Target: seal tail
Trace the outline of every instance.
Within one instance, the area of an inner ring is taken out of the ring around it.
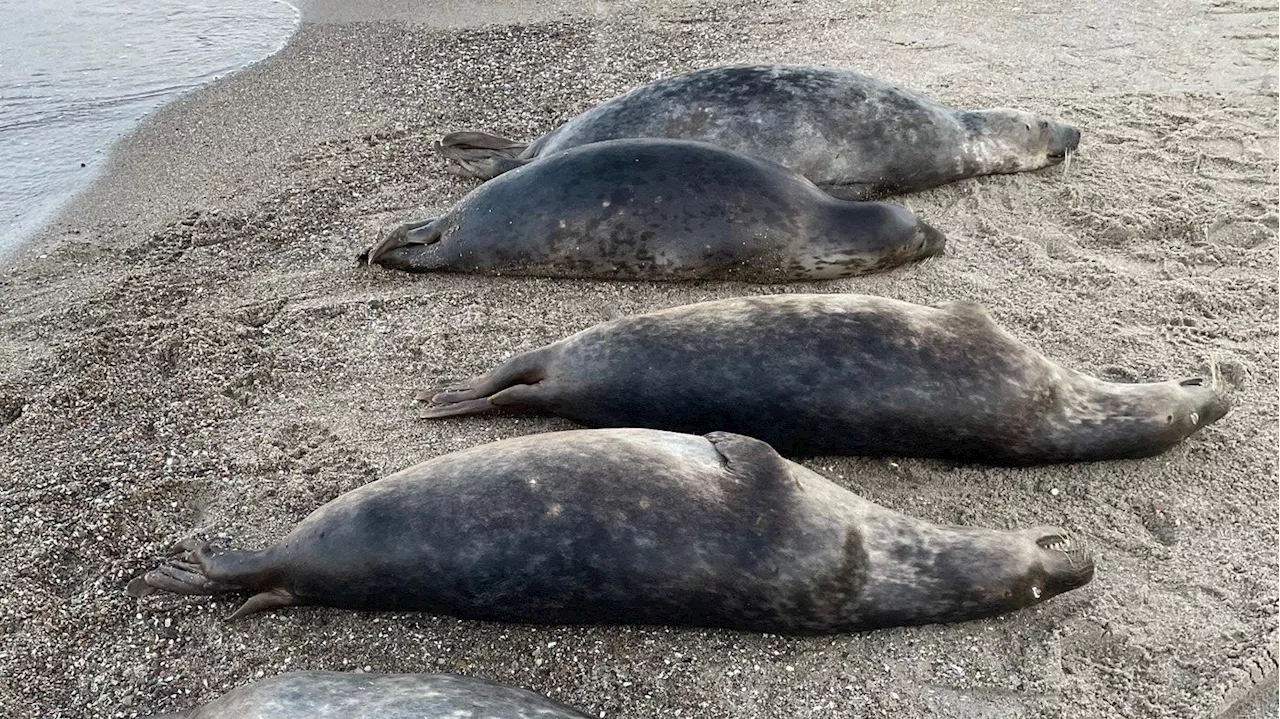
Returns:
[[[546,376],[546,356],[551,347],[543,347],[511,358],[490,372],[473,378],[458,386],[443,389],[427,390],[418,394],[416,399],[428,405],[421,416],[429,419],[483,413],[501,406],[513,407],[536,404],[538,385]]]
[[[530,162],[520,157],[529,145],[482,132],[466,131],[446,134],[435,146],[437,153],[454,163],[450,170],[456,175],[488,180]]]
[[[362,264],[373,264],[379,261],[380,257],[397,248],[412,245],[433,245],[441,239],[441,230],[439,226],[439,217],[433,217],[400,225],[380,239],[378,243],[357,257],[357,263]]]
[[[297,600],[292,594],[278,587],[266,588],[273,573],[267,551],[225,551],[213,549],[209,543],[187,538],[170,548],[170,557],[157,568],[129,582],[125,590],[131,597],[140,598],[158,590],[187,595],[209,595],[265,589],[249,599],[230,617],[234,619],[267,609],[296,604]]]

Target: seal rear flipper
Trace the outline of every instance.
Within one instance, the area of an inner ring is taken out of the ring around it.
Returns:
[[[269,556],[271,551],[246,551],[213,549],[209,543],[188,539],[175,545],[170,551],[171,557],[155,569],[131,581],[126,588],[127,593],[134,597],[146,596],[158,590],[187,595],[209,595],[234,592],[263,590],[269,586],[273,575],[273,563]]]
[[[439,393],[429,400],[432,404],[422,411],[420,417],[427,419],[433,419],[482,413],[503,407],[510,408],[522,408],[537,405],[540,387],[536,384],[518,384],[501,390],[489,396],[475,399],[453,400],[448,399],[453,393],[447,392]]]
[[[546,376],[546,357],[555,345],[520,354],[508,360],[490,372],[473,378],[461,385],[441,390],[430,390],[419,393],[415,399],[429,404],[421,416],[425,418],[439,418],[485,412],[499,406],[515,407],[536,405],[537,386]]]
[[[419,416],[426,419],[436,419],[455,416],[478,414],[498,409],[487,397],[478,399],[465,400],[426,407]]]
[[[449,169],[454,174],[486,181],[529,162],[518,157],[527,148],[527,144],[480,132],[465,131],[447,134],[435,146],[437,153],[457,164]]]
[[[237,585],[222,583],[207,577],[198,564],[175,560],[171,560],[146,574],[142,579],[150,588],[186,595],[206,595],[236,591],[242,588]]]
[[[384,254],[400,247],[417,244],[428,245],[438,242],[441,238],[441,230],[437,225],[440,218],[434,217],[400,225],[390,232],[375,245],[357,257],[357,262],[361,264],[374,264]]]

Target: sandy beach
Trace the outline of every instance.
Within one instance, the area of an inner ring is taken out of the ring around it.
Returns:
[[[1277,154],[1276,2],[1263,0],[900,3],[766,0],[498,3],[478,12],[465,3],[315,1],[303,7],[303,26],[279,54],[164,107],[117,147],[108,170],[0,275],[0,707],[0,716],[133,717],[193,706],[252,679],[292,669],[465,673],[526,687],[603,717],[1247,717],[1232,702],[1275,689],[1277,626]],[[1096,551],[1093,584],[1030,610],[990,620],[814,639],[662,628],[509,626],[430,616],[295,608],[227,623],[240,598],[126,597],[124,584],[156,563],[171,542],[194,534],[250,549],[274,541],[313,509],[344,492],[427,458],[505,437],[574,427],[561,419],[495,415],[434,423],[418,419],[413,393],[486,370],[504,358],[613,317],[714,298],[776,292],[868,292],[920,303],[978,299],[1007,330],[1064,365],[1118,382],[1214,375],[1235,403],[1231,414],[1160,457],[1020,470],[920,460],[835,458],[806,462],[871,500],[932,521],[1007,528],[1052,523],[1077,531]],[[958,107],[1011,106],[1043,113],[1083,128],[1081,150],[1067,165],[1036,173],[976,179],[898,199],[951,237],[946,257],[876,276],[795,286],[621,283],[405,274],[356,266],[354,259],[386,224],[442,212],[475,185],[450,176],[429,145],[448,130],[478,129],[523,140],[637,84],[700,66],[737,62],[845,65],[913,87]]]

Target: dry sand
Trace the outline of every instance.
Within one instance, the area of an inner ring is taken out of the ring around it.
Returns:
[[[467,15],[465,3],[348,5],[336,2],[308,6],[300,32],[279,55],[166,107],[116,150],[111,170],[0,278],[0,588],[0,715],[126,717],[195,704],[255,677],[295,668],[472,673],[527,687],[606,717],[1210,717],[1275,668],[1277,597],[1277,195],[1276,4],[1261,0],[1022,2],[788,2],[500,3],[491,15]],[[123,584],[154,564],[168,542],[196,533],[259,547],[334,496],[427,457],[507,436],[571,427],[562,419],[493,417],[433,423],[416,419],[414,390],[474,374],[505,358],[610,317],[717,297],[778,291],[870,292],[923,303],[977,298],[1013,333],[1065,365],[1112,379],[1141,381],[1217,372],[1237,405],[1228,417],[1159,458],[1019,471],[910,460],[812,461],[864,496],[933,521],[1011,527],[1051,521],[1079,530],[1097,549],[1097,580],[1038,608],[993,620],[825,638],[784,638],[717,631],[503,626],[436,617],[296,609],[227,624],[235,599],[127,598]],[[859,68],[963,106],[1011,105],[1050,114],[1083,127],[1085,142],[1069,168],[960,183],[903,200],[953,237],[948,257],[880,276],[793,287],[571,282],[398,274],[357,268],[352,259],[384,224],[446,209],[472,186],[449,176],[428,146],[442,132],[470,127],[525,139],[632,85],[697,66],[739,61],[819,63]]]

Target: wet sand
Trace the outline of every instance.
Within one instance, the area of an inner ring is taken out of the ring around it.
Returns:
[[[1275,670],[1277,593],[1277,118],[1275,3],[973,3],[717,2],[502,4],[489,16],[467,16],[464,4],[310,5],[300,31],[280,54],[159,111],[115,151],[110,170],[0,277],[0,571],[0,713],[52,717],[130,717],[190,706],[259,676],[299,668],[467,673],[523,686],[605,717],[1211,717]],[[427,616],[292,609],[228,624],[237,599],[124,596],[123,584],[155,563],[171,541],[196,534],[251,548],[274,540],[323,501],[410,464],[501,437],[572,427],[561,419],[501,416],[422,422],[412,401],[415,390],[474,375],[503,359],[613,316],[719,297],[791,291],[865,292],[925,303],[977,299],[1011,332],[1064,365],[1113,380],[1144,381],[1214,373],[1236,403],[1232,414],[1164,455],[1146,460],[1026,469],[987,468],[920,460],[826,459],[807,463],[875,501],[933,521],[1005,527],[1061,523],[1089,540],[1098,556],[1095,582],[1032,610],[986,621],[817,639],[663,628],[506,626]],[[743,61],[818,63],[859,68],[961,106],[1017,106],[1082,126],[1085,140],[1068,168],[967,181],[900,199],[952,237],[948,257],[877,276],[807,285],[651,284],[407,275],[356,267],[353,259],[386,224],[443,211],[474,185],[447,175],[429,144],[445,131],[473,128],[526,139],[635,84],[700,66]]]

